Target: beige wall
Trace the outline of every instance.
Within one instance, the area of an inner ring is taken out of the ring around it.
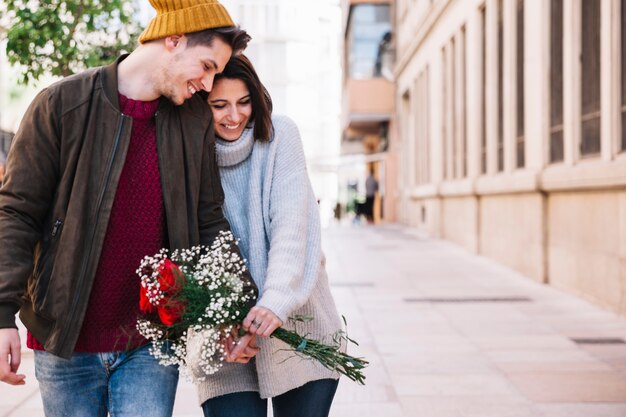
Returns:
[[[409,225],[416,228],[423,233],[431,237],[437,238],[441,238],[442,210],[442,200],[435,198],[417,198],[415,199],[409,199],[403,209],[399,209],[403,216],[402,218]]]
[[[540,282],[544,280],[543,200],[541,194],[512,194],[514,195],[481,196],[480,203],[479,225],[480,252],[484,255],[494,259],[522,273],[528,277]]]
[[[552,285],[578,294],[584,297],[626,315],[626,191],[605,191],[603,192],[572,192],[551,194],[548,199],[549,237],[549,280]]]
[[[472,252],[478,252],[478,224],[477,220],[478,212],[478,200],[474,197],[459,197],[457,198],[450,198],[442,200],[442,218],[441,225],[443,238],[454,242],[462,246]]]

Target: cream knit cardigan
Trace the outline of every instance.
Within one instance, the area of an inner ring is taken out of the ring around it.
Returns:
[[[273,311],[283,322],[285,328],[294,328],[287,320],[290,315],[309,315],[315,317],[313,321],[297,324],[298,330],[303,334],[330,342],[332,334],[342,327],[331,293],[325,269],[325,259],[321,249],[320,223],[317,203],[308,177],[302,143],[297,126],[287,117],[275,116],[272,118],[275,134],[270,142],[255,141],[252,136],[253,129],[246,129],[236,142],[217,141],[217,154],[222,184],[225,194],[224,212],[236,237],[240,239],[240,248],[260,292],[257,304]],[[260,353],[247,365],[226,363],[222,369],[197,386],[200,404],[217,396],[236,392],[255,391],[263,398],[276,396],[315,380],[340,377],[337,373],[330,371],[313,361],[303,359],[283,350],[287,345],[273,338],[258,338]]]

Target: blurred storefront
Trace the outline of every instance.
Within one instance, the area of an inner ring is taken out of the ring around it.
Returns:
[[[392,127],[395,109],[393,74],[394,50],[392,28],[393,5],[391,1],[342,0],[344,46],[343,69],[343,89],[341,127],[342,133],[339,168],[340,197],[349,207],[354,205],[354,198],[363,199],[365,191],[365,179],[372,170],[379,184],[379,189],[374,205],[374,216],[375,222],[395,220],[395,200],[389,191],[395,190],[394,160],[389,146],[393,136]]]
[[[272,96],[275,113],[287,115],[295,121],[301,133],[311,181],[318,200],[323,223],[328,223],[337,197],[337,177],[335,169],[320,161],[334,160],[339,152],[339,126],[341,74],[340,69],[340,39],[338,35],[340,28],[341,11],[337,0],[321,0],[314,2],[303,0],[221,0],[235,21],[251,34],[252,40],[245,53],[253,62],[260,77]]]

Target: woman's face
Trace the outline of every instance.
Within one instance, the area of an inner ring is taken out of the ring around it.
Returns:
[[[213,114],[215,131],[216,135],[224,140],[233,141],[238,140],[244,129],[248,124],[252,113],[252,105],[249,91],[242,80],[236,79],[220,78],[214,85],[208,97],[208,101]]]

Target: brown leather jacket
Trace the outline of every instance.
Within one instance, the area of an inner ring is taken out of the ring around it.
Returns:
[[[117,92],[117,64],[125,57],[121,57],[116,63],[66,78],[39,93],[29,108],[15,137],[7,163],[7,174],[0,192],[0,328],[15,327],[15,315],[19,309],[21,320],[50,353],[67,358],[71,355],[81,328],[100,255],[119,178],[123,167],[130,138],[132,119],[120,113]],[[218,231],[231,229],[222,212],[223,195],[215,155],[215,142],[210,109],[202,98],[195,96],[179,107],[162,97],[156,116],[157,144],[167,226],[169,248],[185,248],[199,244],[210,244]]]

